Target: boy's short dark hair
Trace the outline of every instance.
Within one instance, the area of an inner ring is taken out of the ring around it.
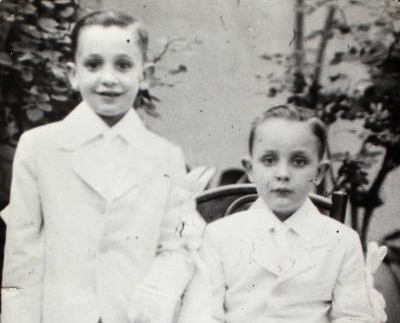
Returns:
[[[265,122],[266,120],[275,119],[282,119],[286,120],[295,121],[307,122],[310,126],[313,133],[317,138],[319,142],[318,156],[321,160],[325,152],[327,139],[327,127],[320,119],[316,117],[313,111],[305,108],[298,107],[287,105],[279,105],[270,108],[264,112],[252,122],[249,138],[249,151],[250,155],[252,155],[254,143],[258,126]]]
[[[82,28],[89,26],[101,26],[105,27],[116,26],[123,28],[129,27],[130,26],[137,25],[137,37],[136,41],[141,51],[143,62],[147,61],[148,33],[144,26],[137,20],[133,17],[127,14],[121,12],[110,10],[104,10],[100,11],[96,11],[89,14],[80,19],[75,25],[72,31],[71,36],[71,55],[73,60],[76,54],[78,42],[79,35]]]

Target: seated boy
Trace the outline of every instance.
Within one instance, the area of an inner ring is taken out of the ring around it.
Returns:
[[[250,180],[255,183],[259,196],[258,200],[247,210],[216,221],[207,227],[200,253],[201,264],[186,293],[180,318],[180,323],[211,322],[244,323],[273,323],[374,322],[366,281],[362,248],[357,233],[347,226],[321,214],[308,198],[308,194],[320,183],[329,166],[327,161],[323,159],[326,141],[326,126],[318,119],[309,117],[305,111],[294,107],[278,106],[268,110],[254,121],[249,138],[249,156],[243,162]]]

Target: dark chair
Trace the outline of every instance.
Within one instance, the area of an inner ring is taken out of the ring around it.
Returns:
[[[197,207],[199,212],[207,223],[239,211],[247,209],[258,197],[256,189],[254,184],[235,184],[231,185],[226,185],[207,190],[197,197]],[[310,194],[309,196],[311,200],[319,209],[323,213],[343,223],[345,218],[347,202],[347,194],[343,192],[333,192],[331,199],[315,194]]]

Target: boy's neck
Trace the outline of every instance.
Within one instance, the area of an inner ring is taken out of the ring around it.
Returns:
[[[122,114],[114,116],[110,116],[98,115],[109,127],[112,127],[120,121],[126,114],[125,112],[124,114]]]
[[[294,214],[294,212],[288,213],[281,213],[271,212],[282,222],[284,222]]]

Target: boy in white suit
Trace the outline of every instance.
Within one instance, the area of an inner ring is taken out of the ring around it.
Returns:
[[[308,117],[305,111],[290,106],[278,106],[268,110],[253,123],[249,141],[250,157],[243,162],[251,181],[255,182],[260,197],[249,209],[211,223],[206,229],[200,256],[203,263],[187,290],[180,318],[181,323],[209,322],[245,323],[323,323],[327,322],[344,323],[374,322],[366,284],[362,249],[357,233],[350,228],[320,213],[308,198],[308,194],[322,179],[328,167],[328,162],[323,160],[326,138],[326,128],[320,120]]]
[[[7,231],[2,296],[2,323],[139,323],[143,322],[166,323],[171,321],[181,294],[192,274],[192,265],[184,235],[180,235],[178,230],[188,215],[195,215],[194,202],[174,201],[170,191],[185,175],[185,166],[181,149],[147,130],[132,107],[139,89],[144,84],[148,70],[146,53],[148,40],[146,30],[133,18],[125,14],[107,11],[89,14],[76,24],[72,34],[72,49],[74,62],[69,65],[69,75],[72,86],[81,93],[83,101],[65,120],[28,131],[22,135],[15,154],[10,203],[7,209]]]

